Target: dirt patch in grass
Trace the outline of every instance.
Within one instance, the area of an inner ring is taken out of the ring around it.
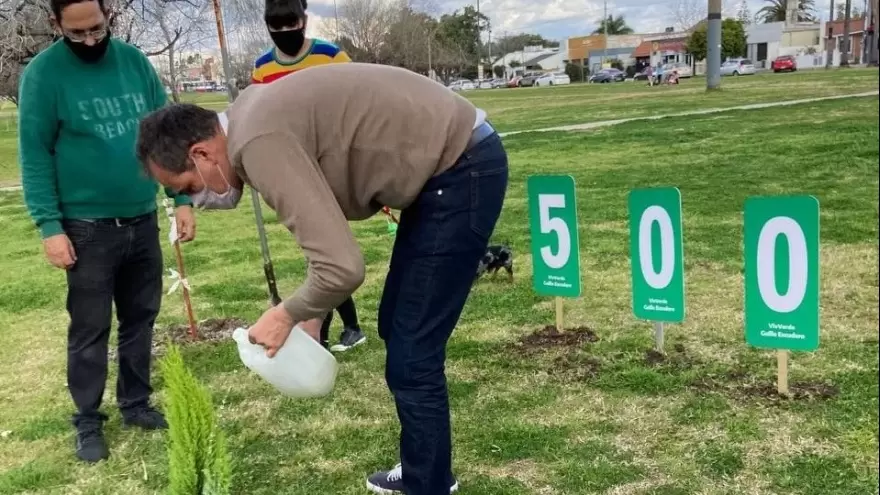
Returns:
[[[553,366],[547,369],[548,374],[555,376],[565,382],[580,382],[589,381],[597,377],[601,369],[601,363],[598,359],[588,356],[573,354],[567,354],[557,357],[553,362]]]
[[[828,400],[838,396],[840,392],[839,388],[833,384],[809,381],[789,383],[789,392],[787,396],[779,393],[776,386],[775,380],[756,382],[750,379],[750,374],[743,370],[737,370],[719,375],[709,375],[700,378],[691,383],[691,388],[700,392],[713,392],[725,394],[734,399],[744,400],[761,399],[780,404],[791,401],[805,401]]]
[[[663,354],[655,349],[646,351],[644,359],[644,363],[650,367],[663,367],[681,370],[689,369],[699,364],[699,360],[694,356],[689,353],[683,344],[678,343],[672,346],[671,350]]]
[[[514,345],[518,350],[525,354],[529,354],[548,349],[555,348],[564,348],[579,347],[587,343],[593,343],[599,341],[599,337],[591,328],[584,326],[568,329],[564,329],[560,332],[555,325],[548,325],[520,338]]]
[[[231,339],[233,331],[237,328],[242,327],[248,327],[250,323],[238,318],[229,318],[225,319],[213,318],[198,322],[197,327],[198,335],[197,339],[193,339],[190,335],[190,329],[188,324],[183,324],[173,325],[157,332],[157,341],[154,345],[159,343],[163,340],[169,340],[176,344],[184,345],[194,342],[216,342]]]
[[[248,327],[249,323],[239,318],[212,318],[197,322],[198,339],[193,339],[190,335],[190,329],[188,324],[177,324],[162,328],[155,328],[152,348],[154,357],[159,357],[163,355],[168,342],[181,346],[190,345],[194,343],[219,342],[230,340],[235,329],[241,327]],[[111,348],[108,353],[111,360],[116,360],[116,348]]]

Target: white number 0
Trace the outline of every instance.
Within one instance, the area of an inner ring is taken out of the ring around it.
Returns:
[[[558,217],[551,217],[550,212],[552,208],[565,208],[565,196],[561,194],[538,194],[539,212],[539,218],[540,230],[542,234],[556,233],[558,240],[558,252],[554,254],[549,246],[545,246],[540,249],[541,255],[544,262],[547,266],[553,269],[558,269],[563,267],[568,262],[571,251],[571,236],[567,225],[563,219]]]
[[[655,289],[663,289],[668,286],[672,279],[674,272],[674,245],[672,221],[667,211],[662,207],[654,205],[645,209],[639,223],[639,252],[640,266],[644,279],[649,286]],[[660,269],[659,273],[654,271],[653,263],[651,227],[655,221],[659,225],[661,250]]]
[[[757,278],[760,295],[767,307],[776,312],[783,313],[792,312],[800,306],[806,293],[808,272],[806,239],[803,231],[798,223],[791,218],[779,216],[771,219],[763,226],[758,237],[757,256]],[[780,234],[787,238],[789,249],[789,282],[787,291],[783,296],[776,291],[775,262],[775,249],[776,239]]]

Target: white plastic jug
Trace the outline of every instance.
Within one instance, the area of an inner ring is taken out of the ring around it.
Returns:
[[[265,348],[260,345],[250,343],[247,329],[237,328],[233,333],[233,338],[237,343],[240,357],[245,366],[259,375],[285,395],[299,398],[324,396],[330,393],[334,386],[339,364],[333,355],[296,325],[292,330],[284,344],[272,358],[267,357]]]

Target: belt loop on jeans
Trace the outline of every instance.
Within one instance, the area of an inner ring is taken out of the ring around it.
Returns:
[[[495,134],[495,130],[488,122],[484,122],[473,130],[469,141],[465,150],[467,153],[486,139]]]

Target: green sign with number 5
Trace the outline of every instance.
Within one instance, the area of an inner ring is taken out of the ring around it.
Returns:
[[[566,297],[579,297],[581,292],[577,216],[575,196],[575,184],[572,176],[530,176],[527,182],[533,268],[533,282],[535,291],[543,296]]]

